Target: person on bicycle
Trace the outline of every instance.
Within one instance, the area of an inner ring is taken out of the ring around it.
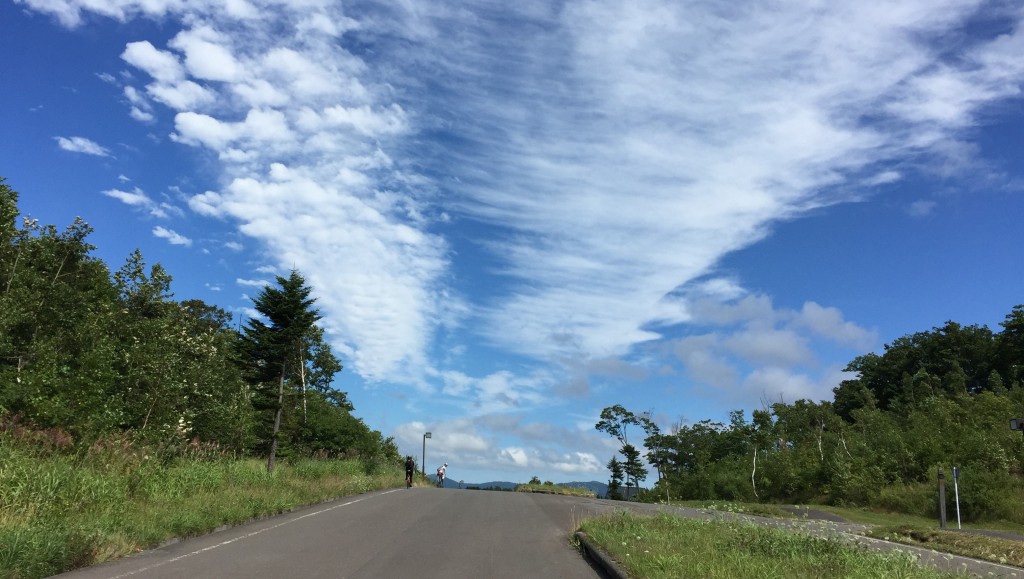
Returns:
[[[412,486],[413,476],[415,469],[415,464],[413,459],[411,455],[407,455],[405,466],[407,487],[408,488]]]
[[[442,464],[444,465],[437,469],[437,483],[438,487],[442,487],[443,488],[445,476],[446,476],[447,463]]]

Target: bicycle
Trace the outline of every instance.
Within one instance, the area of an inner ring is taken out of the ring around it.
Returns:
[[[408,472],[406,474],[406,478],[407,488],[411,488],[413,483],[413,477],[412,473]]]
[[[444,475],[438,475],[437,478],[436,485],[439,489],[444,487],[444,483],[445,477]]]

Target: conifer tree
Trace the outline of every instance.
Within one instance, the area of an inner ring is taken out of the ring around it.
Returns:
[[[321,318],[318,310],[313,307],[316,299],[310,298],[311,290],[297,270],[292,270],[288,278],[277,276],[277,287],[266,286],[254,300],[254,307],[269,323],[256,319],[250,320],[244,330],[244,347],[253,377],[259,385],[265,401],[264,407],[274,416],[268,453],[268,472],[272,473],[278,448],[285,397],[285,384],[289,377],[300,372],[307,353],[300,357],[295,354],[302,348],[308,348],[308,337],[315,322]],[[276,398],[269,396],[271,385],[276,383]]]

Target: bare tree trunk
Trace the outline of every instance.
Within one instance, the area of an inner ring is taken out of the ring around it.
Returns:
[[[11,274],[7,281],[5,293],[9,293],[10,291],[11,285],[16,275],[17,268],[20,257],[21,250],[19,246],[19,251],[15,254],[15,258],[11,270]]]
[[[152,412],[157,404],[158,398],[154,394],[154,399],[146,414],[143,425],[140,430],[145,430],[148,424],[148,421],[150,417]],[[138,386],[137,382],[135,386]]]
[[[756,490],[756,482],[755,478],[756,472],[756,467],[757,449],[755,445],[753,456],[753,467],[751,477],[752,486],[754,494],[755,494],[755,498],[759,499],[759,496]]]
[[[665,484],[666,500],[666,504],[669,504],[670,502],[669,480],[667,476],[667,470],[663,477],[662,475],[661,468],[658,469],[659,478],[659,482],[663,480]]]
[[[843,447],[849,458],[853,459],[852,455],[848,449],[845,439],[845,438],[841,433],[840,436],[840,440],[842,443]]]
[[[307,422],[307,399],[306,370],[304,357],[301,345],[299,351],[299,367],[300,371],[301,393],[303,413],[303,425],[305,426]]]
[[[285,378],[284,365],[282,365],[282,370],[279,383],[279,396],[274,425],[271,444],[268,461],[268,474],[271,474],[273,470],[278,442],[278,437],[279,433],[283,407],[284,387]]]
[[[819,421],[819,430],[817,440],[818,438],[818,445],[821,462],[824,463],[824,458],[822,446],[822,439],[823,435],[824,423]]]

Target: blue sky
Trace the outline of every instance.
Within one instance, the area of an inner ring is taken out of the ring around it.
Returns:
[[[994,328],[1024,297],[1019,254],[1023,247],[1024,9],[1018,2],[938,0],[846,4],[664,1],[459,2],[291,0],[1,0],[2,65],[0,172],[20,194],[23,213],[61,227],[80,215],[95,228],[96,253],[116,269],[135,247],[170,271],[177,298],[199,298],[245,317],[261,284],[296,267],[314,287],[331,342],[346,366],[334,385],[349,393],[357,414],[418,458],[428,430],[427,467],[446,460],[455,480],[605,480],[615,444],[592,429],[602,408],[615,404],[652,415],[665,428],[776,402],[830,399],[848,361],[906,334],[954,321]]]

